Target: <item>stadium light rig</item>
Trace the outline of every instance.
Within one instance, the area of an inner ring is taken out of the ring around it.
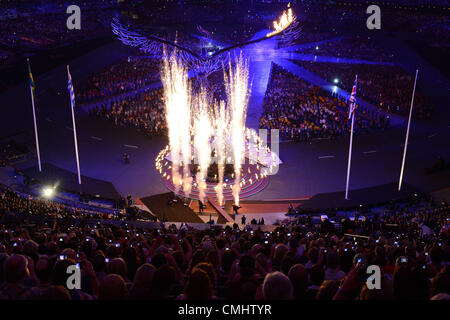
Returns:
[[[46,198],[50,198],[54,195],[55,189],[52,187],[44,187],[42,191],[42,195]]]

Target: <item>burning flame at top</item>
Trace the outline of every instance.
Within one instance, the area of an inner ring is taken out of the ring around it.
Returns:
[[[274,20],[276,21],[273,22],[274,30],[273,32],[267,34],[266,36],[268,37],[279,33],[286,29],[294,20],[294,17],[292,12],[292,8],[290,8],[290,4],[288,4],[288,8],[287,12],[283,10],[283,13],[279,19],[279,21]]]

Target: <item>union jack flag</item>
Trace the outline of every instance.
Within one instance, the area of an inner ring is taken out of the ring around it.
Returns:
[[[69,70],[69,66],[67,66],[68,76],[68,89],[71,101],[71,105],[73,109],[75,106],[75,96],[72,81],[71,75]]]
[[[353,115],[356,108],[356,96],[357,82],[358,76],[356,75],[355,79],[355,83],[352,89],[351,95],[350,98],[349,118],[350,119],[351,119]]]

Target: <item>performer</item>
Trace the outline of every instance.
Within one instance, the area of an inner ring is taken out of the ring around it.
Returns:
[[[241,219],[241,224],[244,225],[245,225],[246,221],[246,218],[244,214]]]
[[[293,214],[294,213],[294,209],[292,203],[290,203],[289,206],[288,212],[289,214]]]
[[[125,164],[129,164],[129,155],[126,153],[123,154],[123,159]]]
[[[204,211],[205,206],[204,205],[201,200],[198,200],[199,204],[199,214],[202,214]]]
[[[233,205],[233,211],[235,215],[238,215],[238,211],[241,207],[241,206],[234,204]]]

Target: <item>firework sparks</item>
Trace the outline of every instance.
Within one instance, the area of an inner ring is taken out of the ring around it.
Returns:
[[[217,162],[218,166],[218,183],[215,188],[219,204],[219,205],[223,205],[224,200],[223,192],[224,186],[223,182],[224,176],[224,172],[226,157],[226,135],[229,129],[229,118],[227,110],[225,107],[225,103],[221,100],[220,104],[216,110],[216,121],[215,125],[216,135],[215,133],[216,141]]]
[[[161,77],[163,85],[167,126],[169,129],[169,140],[172,162],[172,181],[176,188],[176,193],[182,185],[185,193],[189,194],[191,186],[189,171],[189,165],[191,157],[190,136],[190,121],[191,117],[190,104],[190,90],[188,82],[188,76],[186,71],[174,53],[170,57],[164,56],[163,63],[163,67]],[[179,168],[183,163],[183,175],[181,175]]]
[[[246,112],[249,95],[250,93],[248,79],[248,62],[240,56],[237,60],[234,67],[229,66],[229,75],[225,77],[228,105],[231,111],[231,143],[233,155],[233,162],[235,174],[235,182],[232,188],[233,196],[237,206],[239,203],[240,183],[241,168],[244,161],[245,145],[245,130]]]
[[[196,175],[196,181],[198,185],[200,201],[204,202],[205,196],[207,171],[211,161],[211,153],[210,138],[212,133],[211,120],[209,116],[208,108],[209,106],[206,91],[203,87],[195,98],[195,106],[196,110],[194,120],[194,147],[197,158],[199,169]]]
[[[235,204],[239,205],[239,196],[241,189],[247,182],[241,175],[242,166],[245,161],[246,153],[251,154],[250,149],[245,146],[249,133],[245,126],[247,106],[250,93],[248,66],[248,61],[241,56],[234,59],[234,65],[229,64],[228,72],[224,73],[224,77],[227,97],[226,101],[212,102],[206,84],[201,83],[199,90],[194,92],[189,84],[186,70],[173,53],[170,57],[165,56],[161,75],[164,91],[165,108],[169,139],[169,145],[157,156],[156,169],[162,174],[162,167],[166,165],[170,172],[164,172],[163,179],[171,180],[176,194],[182,189],[185,196],[189,196],[193,187],[198,190],[200,201],[204,202],[208,191],[207,182],[208,170],[213,161],[217,161],[217,173],[213,176],[217,181],[214,190],[220,205],[224,204],[226,190],[230,188]],[[225,167],[226,163],[233,163],[234,173],[230,176],[235,180],[231,184],[224,183]],[[190,168],[193,159],[199,167],[193,182]],[[247,181],[251,184],[254,179],[258,180],[263,175],[249,172],[252,177]],[[170,167],[164,159],[165,155],[170,153],[171,160]],[[215,154],[213,159],[212,153],[213,149]]]

